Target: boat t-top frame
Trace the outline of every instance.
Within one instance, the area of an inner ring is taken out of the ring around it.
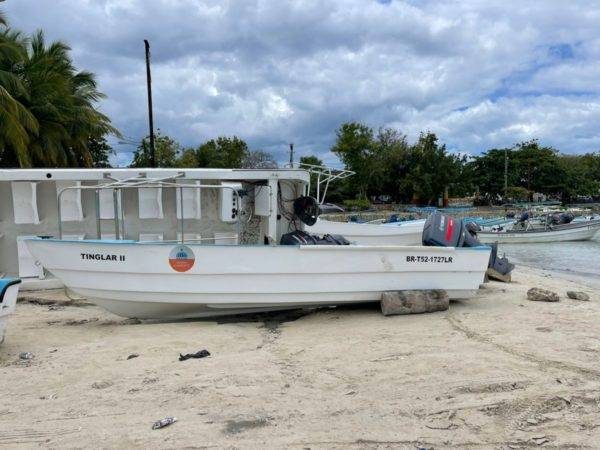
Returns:
[[[297,163],[292,166],[308,171],[311,175],[314,174],[317,176],[316,185],[316,198],[319,204],[323,204],[325,200],[326,195],[329,185],[332,181],[344,179],[356,174],[355,172],[349,170],[332,168],[324,166],[302,163]],[[308,184],[308,193],[312,192],[311,191],[312,176]],[[322,191],[321,193],[321,188],[323,185]]]
[[[186,184],[169,181],[185,177],[185,172],[162,178],[149,178],[144,175],[119,180],[109,176],[105,176],[108,182],[101,184],[86,186],[71,186],[61,189],[58,193],[58,228],[59,240],[63,237],[62,224],[61,197],[66,191],[75,190],[95,190],[95,207],[97,239],[101,239],[102,232],[101,227],[100,206],[100,190],[112,190],[113,196],[115,236],[117,240],[124,239],[125,233],[125,221],[122,191],[127,189],[162,188],[170,188],[179,189],[179,197],[181,238],[176,241],[185,244],[185,220],[183,194],[183,189],[226,189],[231,190],[236,199],[236,204],[240,207],[240,194],[233,186],[221,185]],[[235,218],[238,239],[240,239],[240,216],[239,211]],[[212,238],[200,238],[193,241],[212,240]]]

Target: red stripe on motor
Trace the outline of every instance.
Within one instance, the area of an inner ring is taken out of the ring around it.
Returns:
[[[453,219],[450,218],[448,221],[448,226],[446,230],[446,235],[445,237],[446,241],[450,241],[451,240],[454,226],[454,222]]]

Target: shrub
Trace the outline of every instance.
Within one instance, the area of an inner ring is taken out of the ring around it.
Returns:
[[[350,200],[345,200],[344,199],[343,204],[346,209],[355,211],[356,210],[367,210],[372,208],[372,205],[369,200],[365,199],[348,199]]]

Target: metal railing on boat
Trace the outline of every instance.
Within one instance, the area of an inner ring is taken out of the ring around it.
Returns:
[[[239,240],[240,235],[240,217],[241,197],[239,192],[231,186],[219,185],[186,184],[167,181],[178,179],[186,175],[180,172],[178,175],[161,178],[148,178],[144,176],[139,176],[120,180],[107,176],[105,178],[113,181],[103,184],[84,186],[71,186],[58,190],[58,231],[59,239],[63,238],[61,200],[64,193],[71,190],[95,190],[95,203],[96,229],[97,239],[101,239],[102,231],[100,209],[100,190],[112,190],[113,194],[115,237],[118,241],[125,237],[125,225],[124,204],[122,190],[128,189],[161,188],[171,188],[179,190],[180,226],[181,239],[166,241],[185,243],[185,220],[183,194],[183,189],[224,189],[231,190],[236,199],[238,210],[235,216],[236,232]],[[188,242],[210,240],[211,238],[190,239]]]
[[[356,174],[351,170],[333,168],[305,163],[295,163],[287,166],[291,168],[297,167],[317,176],[316,185],[316,198],[319,204],[323,204],[325,200],[326,195],[329,185],[332,181],[344,179]],[[312,180],[309,177],[309,182],[307,188],[307,192],[310,193]],[[321,193],[321,188],[323,185],[323,190]]]

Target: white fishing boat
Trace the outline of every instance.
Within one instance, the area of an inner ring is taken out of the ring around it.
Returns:
[[[483,281],[490,254],[490,247],[462,248],[449,247],[332,245],[330,240],[310,237],[318,245],[280,245],[280,242],[302,242],[304,222],[314,222],[319,207],[304,196],[309,178],[287,176],[285,171],[256,171],[251,179],[238,180],[236,187],[228,183],[212,184],[176,182],[172,180],[125,180],[94,186],[79,186],[65,189],[111,190],[115,200],[114,229],[116,239],[63,239],[59,212],[59,232],[57,238],[32,238],[25,241],[30,251],[45,269],[61,280],[70,290],[121,316],[149,319],[179,319],[248,312],[379,300],[383,291],[415,289],[445,289],[451,298],[464,298],[473,295]],[[143,242],[129,238],[130,227],[118,212],[126,196],[120,196],[123,191],[158,188],[179,190],[179,235],[175,241]],[[218,204],[207,204],[204,212],[211,216],[197,223],[204,229],[190,229],[184,218],[184,190],[200,190],[203,194],[203,205],[218,192]],[[219,244],[216,237],[204,237],[223,220],[236,228],[237,241],[232,244]]]
[[[555,242],[581,241],[590,240],[594,238],[600,230],[600,220],[591,220],[583,222],[574,222],[567,224],[551,226],[537,227],[513,227],[512,229],[495,231],[481,231],[477,232],[478,239],[483,243],[491,243],[495,242],[504,243],[532,243]]]
[[[0,345],[4,340],[5,332],[9,316],[15,312],[18,291],[21,280],[13,278],[2,278],[0,281]]]
[[[445,289],[451,298],[464,298],[472,296],[483,281],[490,253],[489,247],[469,248],[374,246],[304,246],[253,246],[147,243],[120,241],[69,241],[50,239],[28,240],[30,251],[72,291],[121,316],[141,318],[176,319],[272,309],[371,301],[379,301],[383,291],[410,289]]]
[[[421,245],[423,229],[425,220],[418,220],[378,224],[370,223],[340,222],[329,221],[324,219],[320,219],[312,226],[307,226],[306,230],[312,233],[321,234],[343,235],[347,239],[352,242],[363,245]]]

